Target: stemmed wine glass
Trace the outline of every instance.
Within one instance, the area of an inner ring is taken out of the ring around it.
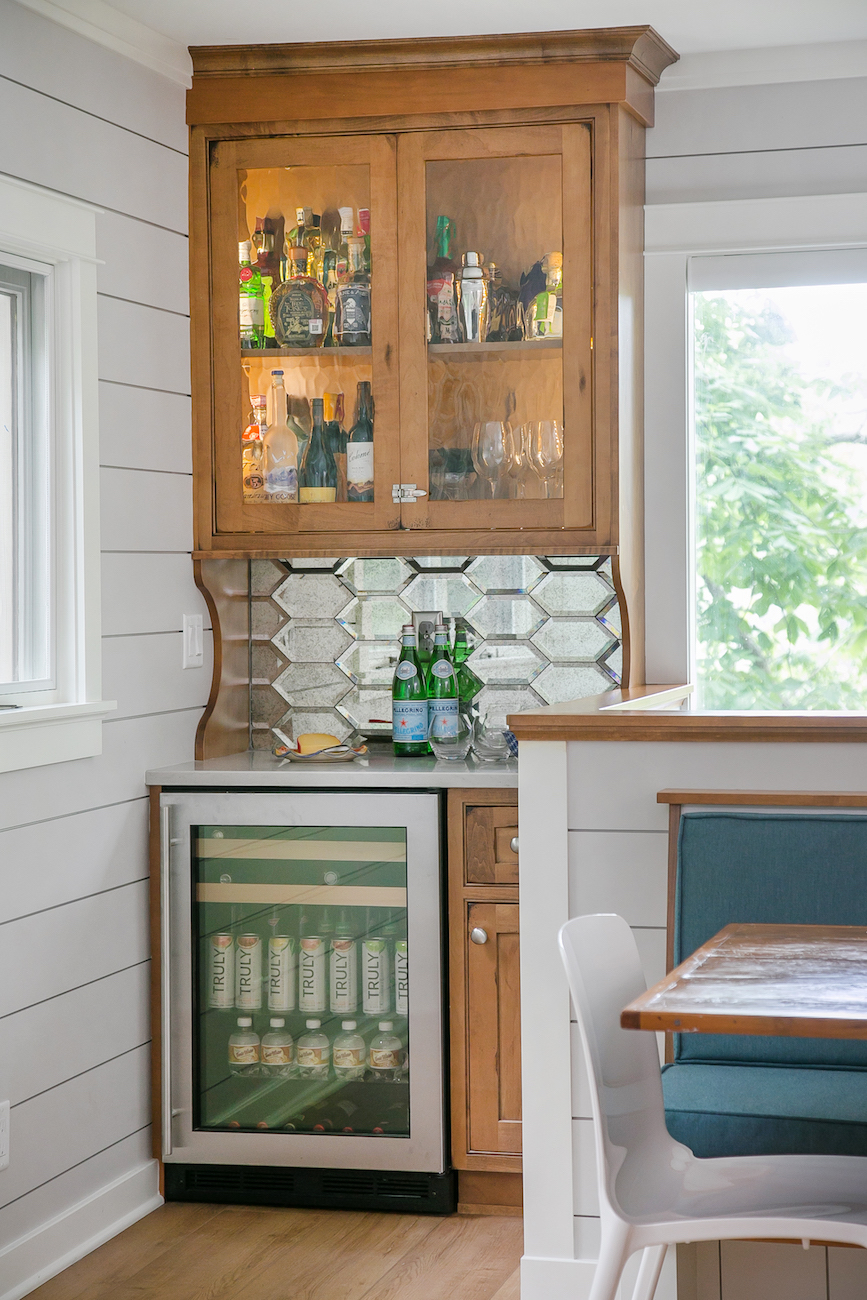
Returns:
[[[551,482],[557,478],[563,458],[563,427],[560,422],[551,420],[543,420],[532,423],[529,430],[529,444],[530,462],[544,485],[545,497],[551,498]]]
[[[505,421],[483,421],[475,425],[472,442],[472,457],[473,463],[480,478],[489,482],[491,487],[491,500],[496,497],[498,485],[503,477],[508,471],[511,441],[511,426]]]
[[[528,428],[524,425],[512,425],[510,429],[509,450],[509,457],[507,471],[508,477],[514,485],[514,496],[519,499],[525,498],[526,473],[530,464],[528,438]]]

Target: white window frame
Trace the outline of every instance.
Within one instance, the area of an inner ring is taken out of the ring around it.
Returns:
[[[0,709],[0,772],[100,755],[102,751],[102,718],[116,706],[101,699],[101,656],[96,244],[97,208],[31,184],[0,176],[0,258],[45,272],[49,362],[48,405],[48,437],[53,448],[50,499],[52,518],[49,567],[54,670],[49,688],[3,695],[0,703],[17,707]]]
[[[867,193],[650,205],[645,210],[645,579],[646,680],[650,682],[695,682],[693,616],[695,579],[693,557],[694,466],[690,432],[691,409],[690,314],[687,279],[689,258],[704,255],[810,251],[867,247]]]

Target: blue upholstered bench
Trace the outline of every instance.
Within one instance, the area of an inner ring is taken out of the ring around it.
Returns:
[[[783,1153],[867,1155],[867,1042],[737,1035],[675,1034],[673,1062],[662,1068],[666,1121],[670,1133],[701,1157]],[[867,925],[867,816],[841,813],[799,813],[702,812],[684,810],[678,832],[673,954],[676,965],[729,922]]]

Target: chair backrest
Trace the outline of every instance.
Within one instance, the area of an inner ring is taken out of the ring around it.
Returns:
[[[867,816],[841,813],[685,812],[681,818],[678,840],[673,944],[675,965],[681,962],[725,925],[734,922],[867,925]],[[675,1061],[736,1062],[867,1068],[867,1042],[825,1039],[696,1034],[675,1036]]]
[[[607,1199],[616,1212],[622,1197],[617,1195],[614,1181],[635,1148],[669,1150],[673,1143],[666,1130],[656,1037],[651,1033],[620,1028],[620,1014],[624,1006],[647,988],[633,934],[624,919],[612,913],[578,917],[566,923],[559,932],[559,942],[585,1051],[593,1107],[601,1200]]]

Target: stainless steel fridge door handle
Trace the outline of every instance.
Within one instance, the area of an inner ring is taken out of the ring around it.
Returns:
[[[171,892],[171,807],[165,804],[161,809],[160,879],[160,912],[161,1012],[161,1104],[162,1154],[164,1159],[172,1154],[172,1131],[173,1123],[171,1049],[171,938],[170,912]]]

